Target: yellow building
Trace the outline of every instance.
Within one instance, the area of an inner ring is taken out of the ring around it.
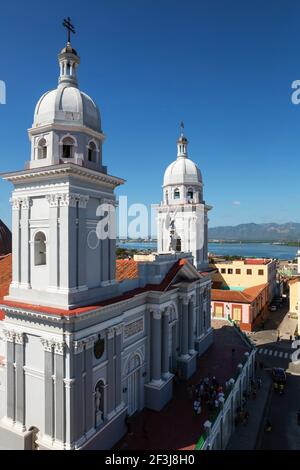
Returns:
[[[292,277],[287,281],[289,288],[289,311],[292,317],[298,317],[298,335],[300,331],[300,317],[299,313],[300,309],[300,250],[298,250],[297,257],[297,268],[295,269],[296,273],[296,275]]]
[[[242,291],[246,289],[264,284],[268,284],[268,302],[271,302],[276,292],[276,261],[269,259],[244,259],[231,261],[219,260],[215,258],[213,262],[210,263],[210,267],[216,269],[212,277],[213,283],[213,287],[219,289],[226,289]]]
[[[288,281],[289,289],[289,312],[293,315],[299,317],[300,299],[300,276],[295,276]]]

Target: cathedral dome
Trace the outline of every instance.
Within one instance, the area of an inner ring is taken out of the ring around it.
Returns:
[[[87,127],[96,131],[101,132],[101,126],[100,113],[98,108],[94,101],[86,94],[82,92],[75,86],[61,83],[57,89],[47,92],[41,97],[36,106],[35,110],[33,127],[37,127],[55,123],[72,125],[79,125]]]
[[[186,157],[178,157],[176,161],[172,162],[167,168],[164,175],[164,179],[163,186],[174,185],[197,185],[202,184],[202,176],[200,171],[195,163],[191,160]]]
[[[33,128],[53,124],[80,126],[84,126],[97,132],[101,132],[101,122],[99,109],[93,100],[86,94],[79,90],[77,80],[77,69],[80,62],[80,58],[69,42],[61,51],[58,58],[60,68],[59,85],[55,90],[48,91],[41,97],[36,106],[34,116]]]

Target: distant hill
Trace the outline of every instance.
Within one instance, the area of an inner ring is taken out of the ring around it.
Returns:
[[[0,256],[6,255],[12,252],[12,236],[11,232],[5,224],[0,220]]]
[[[284,224],[271,223],[261,224],[250,223],[237,225],[238,226],[229,226],[209,228],[208,235],[210,240],[221,240],[228,241],[232,240],[245,241],[296,241],[300,240],[300,223],[289,222]]]

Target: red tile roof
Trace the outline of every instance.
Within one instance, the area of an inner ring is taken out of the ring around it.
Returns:
[[[11,282],[12,274],[12,256],[10,255],[6,255],[8,256],[0,257],[0,303],[3,298],[3,297],[7,295],[9,290],[9,286]],[[0,309],[0,320],[3,320],[5,316],[4,312]]]
[[[116,261],[116,280],[120,282],[127,279],[134,279],[138,278],[138,262],[133,260],[129,260],[121,259]]]
[[[94,304],[78,308],[71,309],[55,308],[17,302],[4,300],[0,300],[3,305],[33,311],[40,313],[46,313],[54,315],[69,317],[92,311],[100,307],[100,308],[133,298],[135,296],[148,291],[165,291],[169,288],[172,281],[176,275],[184,265],[188,263],[186,259],[180,259],[173,265],[163,280],[160,284],[148,284],[142,288],[137,288],[127,292],[120,296],[95,303]],[[5,277],[9,277],[7,273]],[[11,273],[10,278],[11,280]]]
[[[246,259],[244,260],[244,264],[249,265],[264,265],[268,264],[271,260],[272,259],[253,259],[249,258],[251,259]]]
[[[211,294],[211,301],[220,301],[238,303],[252,303],[258,296],[268,285],[267,283],[264,284],[248,288],[243,291],[228,290],[218,289],[212,289]]]

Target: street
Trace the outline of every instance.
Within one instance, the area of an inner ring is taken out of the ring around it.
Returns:
[[[264,329],[248,334],[255,343],[258,349],[257,354],[257,360],[258,364],[262,361],[265,371],[271,373],[272,367],[278,367],[286,369],[287,381],[284,391],[282,395],[272,389],[265,411],[264,417],[261,428],[260,437],[258,441],[258,448],[262,450],[271,450],[275,449],[290,450],[300,450],[300,427],[297,423],[297,413],[300,408],[300,366],[292,363],[291,355],[294,351],[291,346],[290,335],[294,338],[297,320],[289,318],[286,304],[277,311],[270,313],[270,317],[265,323]],[[269,433],[265,431],[265,424],[268,419],[272,425],[272,429]],[[280,340],[276,341],[279,333]]]

